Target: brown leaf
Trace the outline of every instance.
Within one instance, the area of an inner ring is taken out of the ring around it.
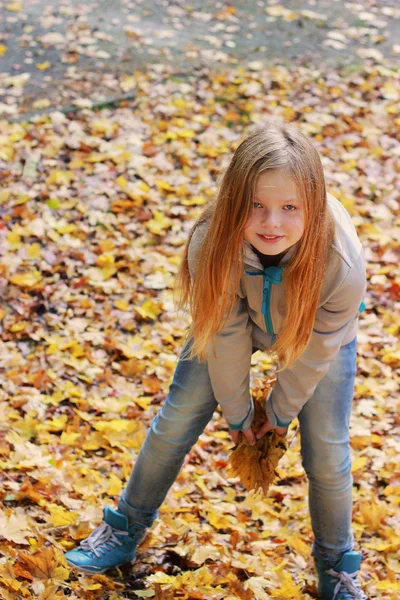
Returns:
[[[55,572],[58,567],[63,565],[62,555],[56,551],[54,547],[51,546],[45,547],[35,555],[24,552],[19,552],[18,556],[19,560],[23,562],[25,567],[35,578],[47,580],[55,577]]]

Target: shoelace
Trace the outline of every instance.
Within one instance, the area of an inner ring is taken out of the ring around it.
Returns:
[[[91,551],[95,554],[97,558],[101,558],[101,553],[108,551],[107,545],[122,545],[122,542],[115,536],[115,532],[119,535],[129,535],[128,531],[122,531],[112,528],[108,523],[104,523],[96,529],[84,540],[80,544],[80,545],[84,551]]]
[[[345,593],[347,598],[354,600],[367,600],[367,598],[363,592],[357,579],[358,571],[353,573],[341,572],[336,572],[333,568],[326,572],[339,580],[337,584],[334,589],[333,600],[335,600],[339,593]]]

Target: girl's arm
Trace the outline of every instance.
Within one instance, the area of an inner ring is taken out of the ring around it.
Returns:
[[[215,337],[215,356],[212,347],[211,340],[206,349],[206,355],[211,384],[216,400],[220,405],[225,418],[231,430],[244,430],[249,429],[254,417],[254,407],[250,392],[250,372],[252,349],[252,323],[244,300],[237,295],[232,311],[222,332]],[[206,232],[206,226],[197,227],[188,246],[188,262],[190,275],[193,280],[197,266],[197,256]]]
[[[328,301],[317,310],[314,326],[310,341],[304,353],[288,368],[277,374],[277,381],[266,403],[265,409],[270,421],[275,416],[281,423],[288,423],[297,416],[306,402],[312,396],[317,385],[328,372],[330,364],[336,357],[345,338],[352,330],[356,331],[356,322],[359,312],[359,308],[365,292],[366,282],[365,259],[362,250],[356,262],[350,267],[346,264],[341,284]]]

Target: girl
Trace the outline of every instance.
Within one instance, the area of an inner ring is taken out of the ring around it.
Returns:
[[[302,464],[309,479],[309,505],[314,537],[312,550],[318,575],[318,590],[321,598],[327,600],[366,599],[357,578],[362,556],[353,550],[352,515],[352,484],[349,430],[356,362],[356,337],[359,313],[364,307],[363,299],[366,277],[363,250],[350,217],[339,201],[326,193],[323,170],[318,153],[309,141],[292,125],[273,123],[258,129],[239,145],[223,177],[217,198],[205,210],[192,229],[177,280],[180,292],[179,307],[190,306],[192,324],[164,406],[153,420],[129,481],[120,498],[117,511],[110,507],[104,508],[104,522],[77,548],[65,554],[69,564],[91,573],[101,573],[111,567],[134,560],[137,546],[157,516],[157,511],[178,474],[185,457],[204,429],[219,403],[235,444],[242,433],[251,445],[273,427],[283,436],[293,418],[298,417],[300,425]],[[279,363],[276,383],[264,405],[268,421],[258,432],[251,429],[254,409],[249,390],[251,354],[259,349],[275,352]]]

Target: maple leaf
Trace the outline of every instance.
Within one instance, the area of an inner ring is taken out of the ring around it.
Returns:
[[[27,571],[31,573],[34,578],[41,580],[47,580],[51,579],[59,581],[65,581],[69,576],[69,570],[66,566],[64,554],[51,546],[45,547],[35,554],[29,554],[25,552],[18,552],[18,558],[24,565]]]

